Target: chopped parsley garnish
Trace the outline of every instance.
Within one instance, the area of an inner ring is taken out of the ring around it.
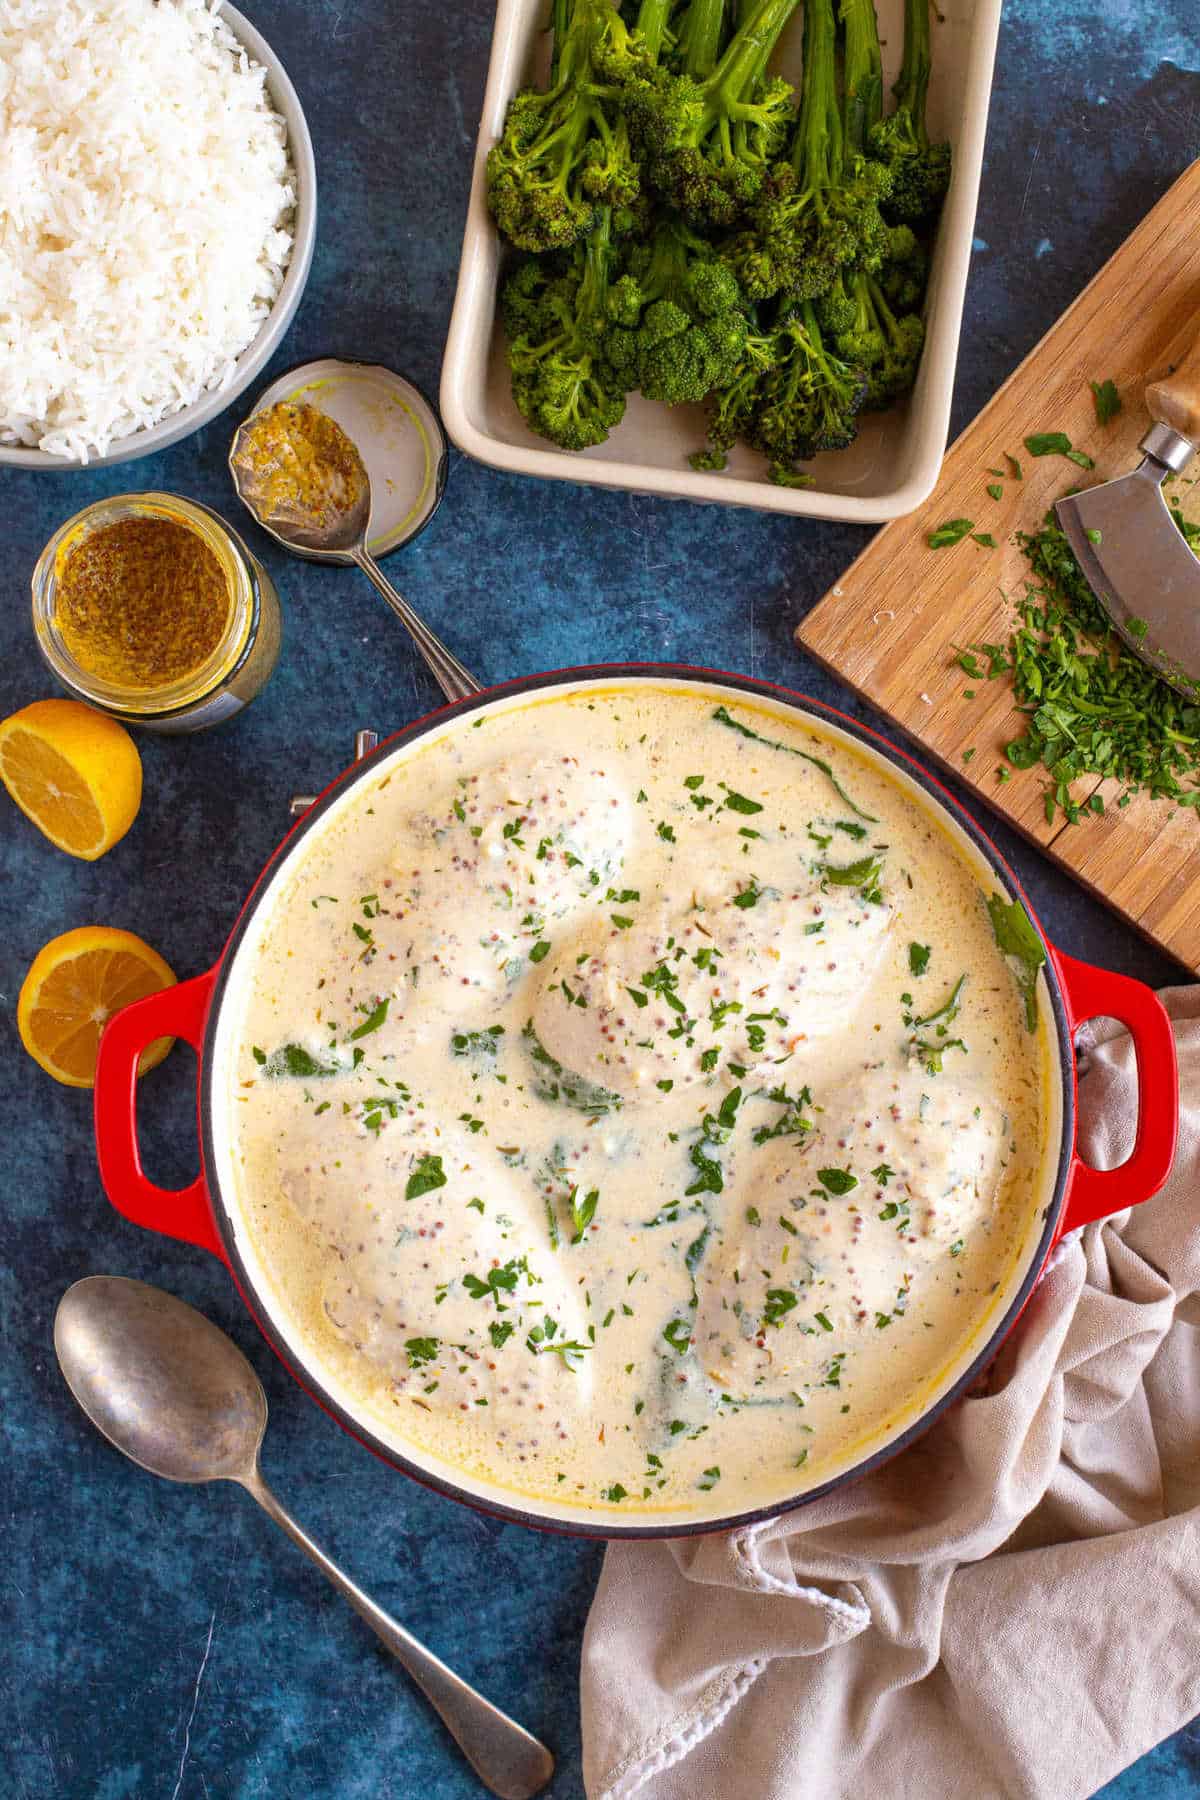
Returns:
[[[387,1018],[391,998],[386,997],[367,1013],[366,1017],[349,1035],[350,1041],[356,1041],[378,1030]]]
[[[686,1320],[674,1317],[664,1329],[662,1336],[677,1354],[682,1355],[687,1351],[691,1340],[691,1327]],[[674,1432],[674,1423],[671,1428]]]
[[[773,1124],[757,1127],[753,1134],[753,1143],[760,1145],[776,1138],[788,1136],[801,1136],[813,1130],[813,1122],[805,1116],[805,1109],[812,1105],[812,1096],[808,1086],[804,1087],[794,1098],[789,1095],[785,1087],[780,1086],[768,1093],[765,1097],[783,1109]]]
[[[406,1340],[405,1347],[408,1357],[408,1367],[414,1369],[433,1361],[437,1357],[440,1341],[437,1337],[415,1337]]]
[[[445,1186],[447,1182],[440,1155],[426,1154],[419,1159],[406,1185],[405,1196],[408,1201]]]
[[[529,952],[529,960],[535,964],[540,963],[550,951],[551,945],[547,940],[538,940],[531,948]]]
[[[711,1491],[720,1479],[721,1471],[719,1466],[715,1465],[704,1470],[697,1482],[697,1487],[702,1491]]]
[[[856,1188],[859,1182],[848,1168],[829,1167],[817,1171],[817,1178],[825,1189],[832,1195],[842,1196]]]
[[[919,977],[925,973],[931,956],[931,946],[910,942],[908,949],[908,962],[910,971],[914,976]]]
[[[500,1295],[511,1293],[516,1289],[520,1274],[525,1273],[527,1281],[531,1279],[526,1258],[511,1259],[502,1266],[490,1268],[483,1279],[471,1272],[464,1276],[463,1284],[469,1296],[476,1300],[495,1299],[498,1311],[506,1310],[501,1302]]]
[[[762,1316],[764,1325],[779,1327],[788,1313],[798,1305],[798,1295],[791,1288],[773,1287],[767,1290],[766,1301]]]
[[[962,992],[967,980],[965,973],[959,977],[948,997],[939,1008],[923,1016],[915,1018],[911,1021],[914,1026],[921,1028],[940,1022],[940,1034],[944,1035],[947,1026],[954,1020],[960,1009]]]
[[[577,1187],[571,1191],[571,1215],[575,1233],[571,1243],[576,1244],[581,1242],[588,1227],[592,1223],[599,1200],[599,1190],[590,1189],[587,1194],[580,1197]]]
[[[886,1162],[882,1162],[871,1171],[872,1176],[881,1186],[886,1187],[895,1173]]]
[[[928,546],[933,549],[951,546],[960,542],[974,529],[974,520],[963,517],[945,521],[927,535]]]
[[[722,782],[721,786],[725,789],[725,797],[722,803],[722,808],[731,810],[743,815],[750,816],[764,811],[762,804],[752,800],[735,790],[728,788]]]
[[[879,853],[872,853],[848,864],[840,865],[823,862],[817,863],[814,868],[823,882],[835,886],[857,888],[865,902],[879,904],[883,900],[878,881],[882,870],[883,858]]]
[[[1087,471],[1094,468],[1094,460],[1086,453],[1074,448],[1068,435],[1061,431],[1032,434],[1024,439],[1025,447],[1033,457],[1060,454]]]
[[[1101,382],[1091,381],[1089,383],[1093,398],[1097,421],[1102,426],[1106,425],[1122,411],[1122,401],[1115,383],[1109,378]]]

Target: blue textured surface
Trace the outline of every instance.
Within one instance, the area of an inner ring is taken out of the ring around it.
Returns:
[[[230,730],[190,742],[143,741],[147,798],[130,837],[95,867],[60,857],[8,809],[0,845],[0,1059],[2,1400],[8,1446],[3,1471],[5,1655],[0,1663],[0,1717],[6,1749],[0,1791],[27,1800],[456,1800],[480,1792],[435,1720],[337,1597],[235,1489],[179,1490],[132,1471],[85,1426],[58,1377],[49,1336],[55,1303],[68,1282],[95,1270],[139,1275],[189,1298],[235,1335],[262,1374],[273,1410],[264,1469],[306,1524],[397,1616],[558,1750],[557,1800],[579,1800],[576,1659],[600,1549],[497,1525],[420,1491],[358,1449],[290,1384],[250,1328],[221,1269],[198,1252],[139,1232],[112,1214],[97,1186],[87,1097],[57,1087],[23,1058],[13,1017],[18,986],[37,947],[68,925],[106,920],[143,932],[184,975],[211,961],[251,880],[284,829],[289,794],[321,785],[348,760],[354,727],[394,728],[433,702],[432,687],[363,579],[294,562],[258,539],[288,609],[284,662],[265,696]],[[605,657],[680,657],[772,677],[850,706],[843,691],[796,654],[792,628],[867,539],[864,531],[508,479],[454,457],[446,505],[423,539],[392,566],[415,604],[485,679]],[[435,393],[450,304],[491,20],[483,0],[417,10],[379,0],[245,0],[282,55],[309,113],[323,189],[319,243],[309,290],[276,367],[333,350],[393,363]],[[1098,0],[1069,8],[1012,0],[1005,18],[955,406],[955,429],[964,424],[1200,147],[1195,0]],[[0,714],[49,691],[28,628],[28,578],[38,550],[60,518],[101,494],[157,485],[234,512],[224,459],[230,415],[159,458],[103,474],[0,475],[5,603],[0,629]],[[1065,949],[1161,983],[1178,972],[1020,842],[997,830],[1051,933]],[[180,1048],[142,1090],[150,1172],[177,1183],[192,1172],[191,1057]],[[1200,1795],[1200,1735],[1194,1727],[1161,1746],[1104,1791],[1123,1800]]]

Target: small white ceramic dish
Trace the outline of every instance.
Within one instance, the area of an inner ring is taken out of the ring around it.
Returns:
[[[888,413],[865,416],[858,439],[849,450],[820,456],[810,465],[816,484],[807,490],[776,487],[767,480],[763,458],[739,445],[722,473],[695,472],[686,457],[705,443],[704,420],[700,408],[664,408],[632,395],[623,422],[605,444],[578,454],[558,450],[530,432],[512,402],[502,330],[496,318],[497,287],[505,254],[485,205],[486,153],[500,134],[513,92],[545,72],[545,0],[499,0],[456,296],[442,371],[440,409],[449,436],[465,453],[502,470],[702,501],[715,501],[820,518],[875,524],[914,510],[934,488],[946,443],[964,295],[971,252],[1001,0],[943,0],[933,19],[933,66],[928,111],[930,132],[953,144],[954,169],[934,248],[927,306],[927,339],[917,383],[906,404]],[[894,81],[902,50],[902,0],[877,0],[887,83]],[[797,11],[774,63],[782,74],[799,77],[803,9]]]
[[[338,422],[357,448],[371,481],[372,509],[368,548],[378,560],[411,541],[426,527],[441,503],[448,466],[448,448],[438,416],[421,391],[405,378],[383,366],[344,359],[322,358],[281,374],[258,396],[250,418],[280,402],[313,406]]]
[[[151,427],[115,441],[105,454],[88,458],[87,463],[25,446],[0,445],[0,466],[63,472],[114,466],[159,451],[192,434],[221,413],[255,380],[279,345],[299,305],[309,273],[315,241],[317,212],[316,170],[312,142],[299,98],[279,59],[261,34],[232,6],[224,4],[221,15],[252,60],[266,69],[268,91],[274,106],[286,123],[297,196],[291,259],[269,317],[254,340],[239,357],[233,379],[224,387],[204,393],[196,402]]]

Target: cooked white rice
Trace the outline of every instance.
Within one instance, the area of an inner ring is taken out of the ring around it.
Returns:
[[[295,193],[284,122],[270,105],[263,69],[250,60],[207,0],[0,0],[0,443],[30,445],[81,462],[135,431],[149,427],[231,381],[237,357],[258,334],[279,291],[291,252]]]

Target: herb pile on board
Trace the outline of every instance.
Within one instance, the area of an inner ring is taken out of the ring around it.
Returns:
[[[853,442],[860,410],[886,407],[912,387],[923,347],[928,238],[950,180],[950,148],[929,140],[925,117],[932,48],[927,0],[905,0],[905,48],[892,111],[885,116],[880,44],[873,0],[806,0],[801,90],[770,72],[771,56],[800,0],[553,0],[550,86],[518,92],[488,159],[487,202],[504,237],[526,255],[505,282],[500,302],[516,404],[532,430],[568,450],[599,444],[620,423],[631,391],[666,405],[705,404],[709,442],[691,458],[696,467],[719,469],[738,440],[764,453],[777,484],[807,483],[798,463]]]
[[[1009,764],[1021,770],[1041,765],[1050,773],[1044,803],[1048,823],[1060,813],[1075,824],[1084,811],[1103,813],[1104,800],[1097,792],[1081,803],[1071,798],[1070,783],[1084,775],[1111,778],[1125,784],[1116,804],[1123,808],[1140,791],[1185,807],[1200,808],[1200,706],[1177,693],[1124,645],[1095,598],[1052,511],[1037,532],[1016,534],[1030,567],[1016,625],[1006,643],[975,643],[958,653],[958,663],[972,680],[1010,677],[1019,709],[1027,716],[1026,730],[1004,747]],[[1200,554],[1200,527],[1172,507],[1172,517],[1193,550]]]

